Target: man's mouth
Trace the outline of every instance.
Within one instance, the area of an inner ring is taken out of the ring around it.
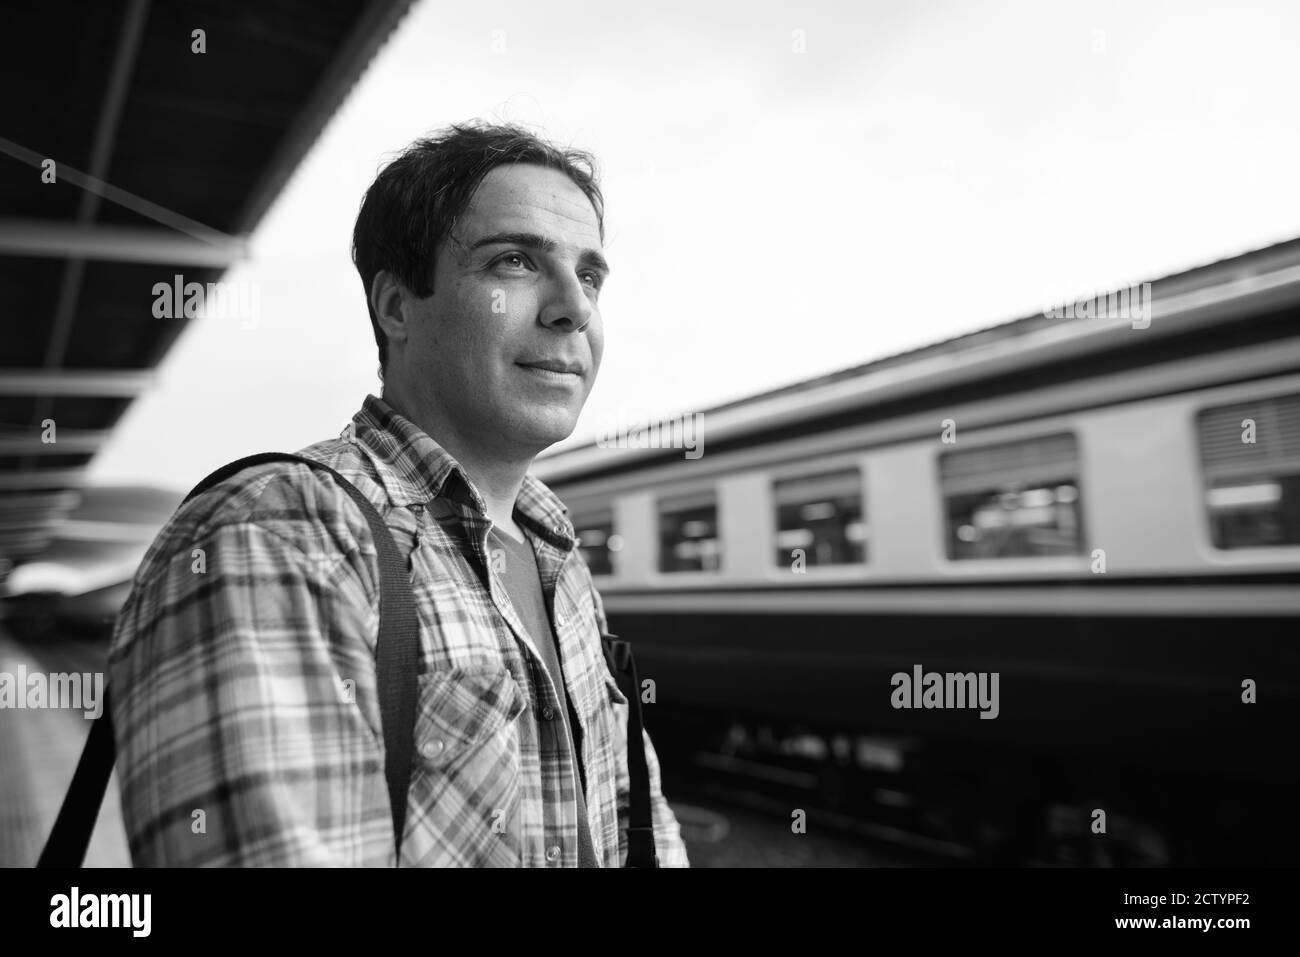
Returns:
[[[569,381],[582,378],[585,373],[584,367],[579,363],[571,360],[553,359],[541,359],[515,363],[517,365],[554,381]]]

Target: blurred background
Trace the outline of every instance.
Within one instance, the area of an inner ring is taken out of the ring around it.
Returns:
[[[114,617],[145,548],[191,486],[215,467],[253,451],[297,449],[338,432],[378,383],[376,349],[348,246],[358,203],[382,162],[419,135],[469,117],[519,123],[597,156],[607,201],[606,359],[577,432],[535,467],[569,504],[616,633],[635,642],[641,674],[654,682],[646,718],[698,866],[1291,864],[1297,847],[1292,736],[1300,713],[1300,176],[1300,10],[1284,0],[1244,2],[662,3],[645,15],[584,2],[471,9],[402,0],[246,3],[121,1],[6,6],[0,20],[0,675],[101,672]],[[79,710],[20,708],[0,705],[0,865],[34,863],[90,727]],[[895,677],[933,674],[999,675],[997,719],[967,707],[901,707]],[[88,864],[128,863],[112,787]],[[682,416],[700,424],[698,458],[683,454]]]

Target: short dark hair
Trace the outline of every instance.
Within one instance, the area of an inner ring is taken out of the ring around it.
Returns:
[[[352,257],[365,289],[366,300],[383,370],[387,363],[387,341],[370,303],[370,292],[377,273],[386,269],[417,296],[432,295],[436,251],[465,210],[485,175],[500,165],[519,163],[540,165],[563,172],[585,193],[595,209],[602,242],[604,205],[594,157],[586,151],[557,147],[515,124],[498,125],[475,120],[450,126],[429,137],[415,141],[382,169],[364,196],[353,232]]]

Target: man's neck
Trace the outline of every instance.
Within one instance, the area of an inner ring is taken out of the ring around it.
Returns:
[[[524,535],[513,518],[514,508],[531,459],[520,462],[504,462],[494,459],[486,459],[476,454],[472,449],[455,447],[444,442],[442,437],[430,433],[458,462],[471,482],[481,495],[487,508],[488,516],[494,526],[504,529],[515,539],[523,539]]]
[[[387,389],[383,397],[388,405],[427,434],[455,459],[485,502],[488,516],[494,526],[504,529],[518,540],[525,537],[513,518],[514,507],[525,476],[535,456],[503,456],[499,451],[484,449],[460,435],[458,431],[448,425],[419,416],[400,395],[392,395]]]

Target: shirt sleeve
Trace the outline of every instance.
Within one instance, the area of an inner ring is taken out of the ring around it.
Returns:
[[[249,522],[221,526],[168,557],[158,558],[137,582],[119,617],[110,657],[109,678],[123,812],[135,866],[352,866],[392,864],[392,824],[383,775],[383,751],[374,694],[373,637],[377,619],[356,553],[314,560],[269,528]]]
[[[647,731],[642,730],[651,789],[651,815],[655,838],[656,851],[660,867],[678,867],[685,868],[690,866],[686,848],[680,834],[680,827],[674,813],[662,793],[660,770],[657,754]],[[626,807],[625,803],[620,803],[620,808]]]

